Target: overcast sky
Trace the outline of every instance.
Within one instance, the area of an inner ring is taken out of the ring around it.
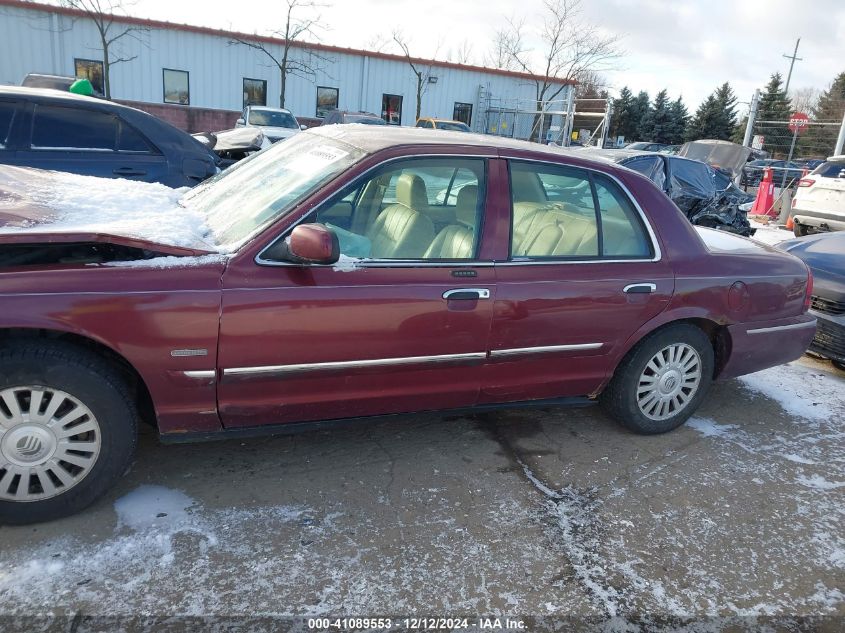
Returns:
[[[584,18],[607,33],[620,36],[624,54],[616,64],[618,69],[604,73],[614,93],[627,84],[633,91],[646,90],[652,95],[666,87],[672,98],[682,95],[691,112],[717,85],[730,80],[741,103],[749,101],[754,88],[763,86],[774,71],[787,75],[789,63],[781,54],[792,53],[796,38],[802,37],[791,86],[795,88],[826,88],[837,73],[845,71],[845,0],[740,0],[584,0]],[[510,17],[525,18],[526,28],[541,26],[544,13],[542,0],[335,0],[319,10],[325,27],[320,40],[326,44],[366,49],[376,40],[388,41],[395,28],[403,32],[411,44],[412,55],[432,56],[439,48],[438,58],[444,59],[468,41],[473,63],[482,65],[494,32]],[[234,2],[209,2],[205,0],[139,0],[127,10],[135,16],[264,34],[284,25],[284,3],[280,0],[238,0]],[[532,40],[533,49],[541,51],[541,42]],[[382,51],[398,52],[390,43]]]

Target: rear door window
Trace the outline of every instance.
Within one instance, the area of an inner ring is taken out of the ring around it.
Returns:
[[[37,105],[34,112],[31,144],[33,149],[107,151],[115,151],[118,127],[116,117],[110,114],[94,110],[56,106]]]
[[[16,102],[10,101],[0,101],[0,148],[4,148],[11,132],[11,127],[14,117],[17,105]]]

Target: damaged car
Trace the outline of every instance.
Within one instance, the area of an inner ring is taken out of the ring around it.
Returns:
[[[196,133],[192,135],[220,158],[219,165],[221,169],[228,167],[235,163],[264,148],[269,147],[272,143],[258,127],[241,127],[228,130],[213,132]]]
[[[692,224],[723,230],[747,237],[755,233],[747,218],[747,212],[739,206],[754,201],[754,196],[743,191],[731,180],[730,175],[700,161],[678,156],[622,149],[613,151],[588,148],[579,151],[587,155],[609,160],[638,172],[650,179],[672,200]]]
[[[291,432],[311,426],[390,414],[521,406],[601,406],[632,433],[665,433],[684,423],[702,403],[712,383],[800,358],[814,337],[817,319],[807,313],[813,288],[806,264],[789,254],[722,231],[692,226],[651,180],[611,162],[522,141],[456,132],[423,135],[412,129],[333,125],[308,130],[236,164],[187,193],[156,185],[0,166],[0,524],[50,520],[79,511],[101,497],[130,466],[141,422],[152,424],[162,441],[179,442]]]

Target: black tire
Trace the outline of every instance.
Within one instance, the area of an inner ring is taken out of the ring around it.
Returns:
[[[683,424],[697,409],[711,385],[714,371],[714,351],[710,340],[700,328],[684,323],[664,327],[641,341],[621,361],[608,386],[600,396],[600,403],[609,415],[631,431],[647,435],[665,433]],[[649,362],[661,350],[675,344],[684,344],[694,349],[700,360],[700,376],[696,391],[692,392],[689,400],[674,414],[661,420],[652,419],[643,412],[637,402],[637,391],[640,379]]]
[[[802,237],[808,235],[809,233],[808,227],[797,222],[793,222],[793,232],[795,237]]]
[[[837,369],[841,371],[845,372],[845,362],[838,361],[836,360],[832,360],[832,365]]]
[[[52,520],[73,514],[88,506],[105,493],[130,465],[137,443],[138,415],[126,383],[109,363],[94,353],[78,346],[56,341],[33,339],[8,344],[0,349],[0,391],[32,385],[61,391],[75,399],[90,411],[98,428],[95,433],[99,440],[99,453],[84,475],[62,492],[63,486],[56,486],[60,493],[48,498],[25,501],[17,501],[1,498],[11,495],[16,488],[14,481],[0,492],[0,524],[25,524]],[[46,491],[39,480],[31,490]],[[0,451],[0,460],[9,461]],[[51,479],[60,484],[54,474]]]

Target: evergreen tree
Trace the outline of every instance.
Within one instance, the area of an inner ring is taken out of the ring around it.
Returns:
[[[650,98],[646,91],[640,91],[632,104],[632,118],[631,141],[638,140],[648,140],[641,136],[641,127],[643,122],[649,111]]]
[[[742,145],[743,143],[748,120],[748,116],[746,114],[741,120],[734,128],[732,132],[730,140],[735,143]]]
[[[672,121],[670,139],[669,143],[674,144],[681,144],[684,140],[684,133],[689,120],[688,110],[683,101],[681,96],[670,105],[671,121]]]
[[[613,141],[619,136],[624,136],[627,141],[633,138],[638,122],[634,120],[635,112],[633,108],[634,104],[634,98],[632,93],[626,85],[622,89],[618,98],[614,100],[612,132],[610,136]]]
[[[737,122],[736,108],[737,100],[729,83],[726,82],[716,90],[714,94],[717,106],[717,116],[713,139],[724,140],[729,140]]]
[[[822,93],[816,106],[811,110],[810,115],[812,121],[832,123],[837,123],[841,122],[845,113],[845,72],[841,72],[834,80],[827,90]],[[839,127],[833,126],[810,126],[799,138],[798,144],[802,156],[812,156],[825,157],[833,152],[838,134]]]
[[[687,141],[691,141],[705,139],[714,139],[718,129],[720,108],[714,93],[708,96],[696,111],[694,116],[687,127],[685,135]]]
[[[667,91],[663,89],[656,96],[654,102],[643,119],[640,126],[640,135],[642,139],[657,143],[669,143],[673,132],[673,123]]]
[[[779,155],[786,156],[792,141],[792,134],[788,129],[788,122],[791,112],[791,106],[783,87],[783,82],[780,73],[774,73],[771,77],[761,98],[758,108],[757,122],[768,121],[772,123],[756,123],[755,128],[755,133],[764,135],[764,148],[774,156]]]

